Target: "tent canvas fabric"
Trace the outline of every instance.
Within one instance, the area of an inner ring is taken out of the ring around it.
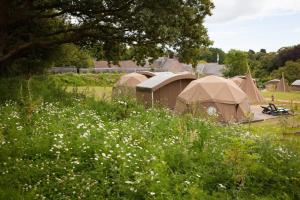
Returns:
[[[136,86],[137,85],[144,81],[148,79],[145,75],[137,74],[139,73],[129,73],[131,74],[127,74],[121,77],[118,82],[117,82],[113,88],[112,96],[114,97],[125,96],[135,96]]]
[[[276,91],[281,92],[288,92],[289,91],[289,87],[285,80],[284,76],[283,75],[281,79],[277,84]]]
[[[199,112],[208,115],[212,112],[216,112],[218,115],[218,120],[228,122],[232,121],[237,122],[242,121],[246,119],[247,115],[250,111],[250,105],[247,98],[246,94],[232,81],[224,78],[212,75],[193,81],[181,92],[177,98],[175,109],[176,113],[195,112]]]
[[[121,86],[132,87],[136,87],[136,85],[148,79],[147,78],[147,77],[143,75],[136,73],[130,73],[128,74],[127,74],[121,77],[119,81],[116,84],[116,86]]]
[[[275,85],[279,82],[281,81],[278,79],[272,79],[272,80],[265,82],[265,86],[270,84],[272,85],[276,84]]]
[[[246,76],[243,76],[239,75],[241,76],[236,76],[231,78],[232,81],[236,83],[240,88],[242,84],[242,83],[246,78]],[[253,79],[254,84],[256,85],[256,81],[257,80]]]
[[[268,91],[275,91],[277,86],[277,84],[281,81],[278,79],[275,79],[268,81],[264,83],[265,87]]]
[[[155,104],[161,105],[169,108],[174,109],[177,97],[180,92],[192,81],[196,79],[196,76],[191,74],[170,74],[163,73],[165,74],[159,74],[143,82],[136,87],[136,96],[138,100],[148,107],[152,106]]]
[[[242,83],[240,87],[247,95],[249,99],[250,103],[255,104],[259,104],[264,102],[264,98],[262,96],[260,92],[256,86],[251,75],[251,73],[248,73]]]
[[[244,79],[239,77],[234,77],[230,79],[240,87]]]
[[[291,85],[291,89],[294,91],[300,91],[300,80],[295,80]]]

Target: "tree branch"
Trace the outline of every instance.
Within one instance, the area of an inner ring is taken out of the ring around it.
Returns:
[[[47,48],[66,43],[76,42],[78,41],[89,37],[94,38],[101,38],[104,40],[119,40],[124,39],[124,38],[113,35],[108,32],[104,33],[99,32],[95,30],[91,30],[87,29],[86,31],[78,32],[74,29],[72,34],[67,34],[59,39],[53,39],[47,38],[41,37],[43,38],[37,38],[33,41],[21,44],[14,48],[13,48],[0,58],[0,66],[4,63],[11,59],[15,58],[17,56],[21,53],[31,48],[36,47],[43,48]]]

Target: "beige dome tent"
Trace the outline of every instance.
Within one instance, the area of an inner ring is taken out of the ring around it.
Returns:
[[[146,80],[147,80],[147,77],[144,75],[136,73],[129,73],[131,74],[127,74],[121,77],[118,82],[117,82],[113,88],[112,96],[114,97],[127,96],[135,96],[136,90],[136,85],[137,85]]]
[[[281,92],[287,92],[289,91],[289,87],[285,80],[283,73],[282,76],[281,80],[277,83],[276,90],[276,91]]]
[[[201,112],[206,113],[209,115],[218,114],[219,121],[223,121],[228,122],[232,121],[237,122],[242,121],[246,119],[247,115],[250,111],[250,106],[246,94],[232,81],[221,77],[215,76],[208,76],[206,77],[192,81],[179,95],[176,102],[175,111],[179,113],[192,112]]]
[[[251,104],[259,104],[264,102],[264,98],[262,96],[260,92],[256,86],[254,82],[250,72],[245,76],[245,78],[240,86],[240,87],[247,95]]]

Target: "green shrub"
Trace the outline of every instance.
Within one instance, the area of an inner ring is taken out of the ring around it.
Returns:
[[[33,76],[30,78],[19,77],[19,76],[11,78],[0,78],[0,103],[9,100],[19,101],[25,98],[30,98],[33,100],[40,100],[41,98],[46,101],[67,101],[71,99],[75,95],[80,95],[78,94],[70,94],[66,92],[66,86],[93,86],[112,87],[117,81],[120,78],[121,74],[117,73],[88,74],[78,74],[68,73],[66,74],[59,74],[46,76],[46,75]]]

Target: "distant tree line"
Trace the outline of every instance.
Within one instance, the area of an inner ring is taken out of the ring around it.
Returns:
[[[289,47],[285,47],[280,49],[276,52],[268,52],[264,49],[262,49],[258,52],[251,50],[247,52],[238,50],[230,50],[225,56],[224,64],[227,66],[223,74],[228,77],[232,77],[238,75],[242,75],[246,73],[249,68],[251,72],[255,78],[259,79],[260,82],[264,82],[271,79],[276,78],[281,78],[283,73],[285,77],[290,83],[295,80],[300,79],[300,45]]]

